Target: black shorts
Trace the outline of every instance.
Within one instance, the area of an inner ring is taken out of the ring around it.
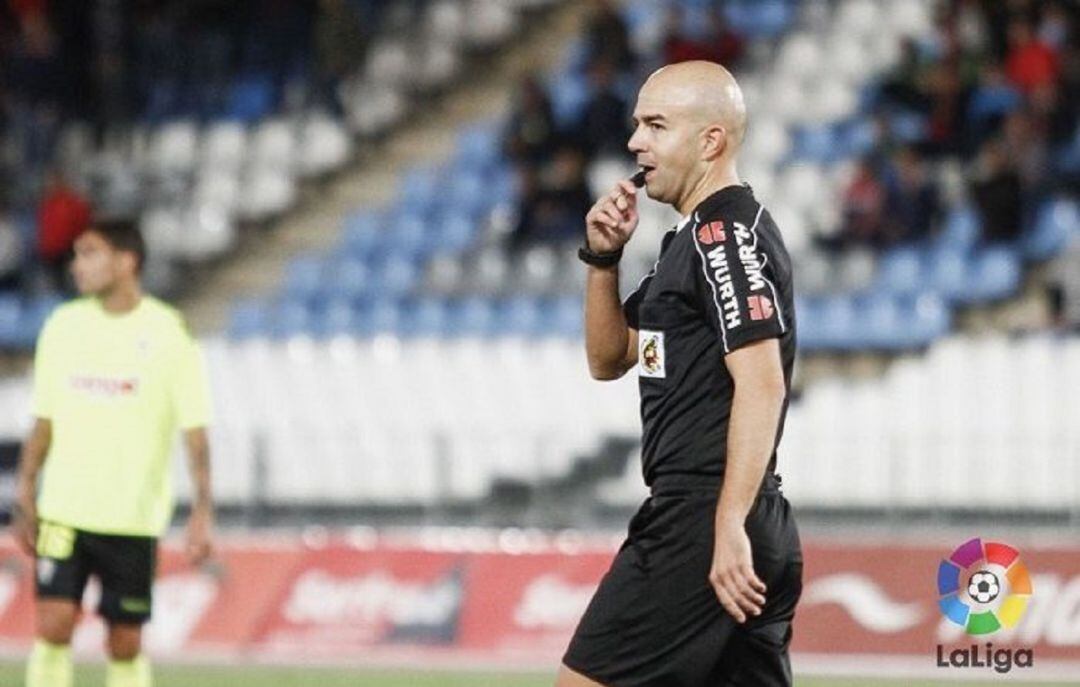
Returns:
[[[766,603],[761,614],[740,625],[722,608],[708,579],[714,546],[714,521],[719,483],[703,484],[700,478],[657,478],[651,494],[630,522],[629,533],[580,622],[563,660],[566,666],[608,687],[718,687],[726,685],[751,685],[757,687],[793,684],[788,653],[795,607],[802,590],[802,556],[799,538],[788,501],[779,491],[777,481],[770,475],[751,508],[746,524],[756,573],[766,585]]]
[[[153,582],[156,570],[157,539],[150,537],[108,535],[88,532],[45,521],[39,523],[35,579],[38,599],[61,598],[80,603],[90,575],[98,576],[102,590],[97,612],[110,623],[139,624],[147,622],[151,616]]]

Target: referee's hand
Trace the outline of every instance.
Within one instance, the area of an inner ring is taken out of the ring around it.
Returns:
[[[639,219],[636,204],[636,188],[630,180],[620,180],[612,191],[598,199],[586,215],[586,236],[589,248],[593,251],[602,253],[616,251],[624,246],[630,239],[638,224]]]
[[[709,580],[720,602],[727,612],[739,623],[745,622],[748,615],[759,616],[765,601],[766,586],[758,577],[753,568],[752,554],[750,540],[743,526],[736,524],[717,523],[715,538],[713,560]]]

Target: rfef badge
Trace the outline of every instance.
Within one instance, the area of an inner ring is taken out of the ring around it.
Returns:
[[[640,330],[639,335],[639,370],[640,376],[654,378],[666,378],[665,362],[664,337],[663,332]]]

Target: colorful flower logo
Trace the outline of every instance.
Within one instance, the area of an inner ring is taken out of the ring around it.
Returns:
[[[971,635],[989,634],[1003,628],[1012,628],[1017,624],[1026,610],[1032,591],[1030,576],[1016,549],[998,542],[984,542],[979,538],[974,538],[957,547],[949,558],[941,561],[937,578],[940,610],[950,621],[962,627]]]

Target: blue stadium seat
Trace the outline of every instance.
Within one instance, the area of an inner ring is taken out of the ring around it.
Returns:
[[[310,324],[311,330],[316,337],[325,338],[350,335],[354,332],[356,319],[356,309],[352,300],[341,297],[335,297],[313,313]]]
[[[1063,250],[1072,236],[1080,235],[1080,210],[1076,201],[1063,198],[1059,198],[1045,203],[1040,207],[1033,229],[1021,238],[1020,244],[1024,257],[1031,260],[1047,260]]]
[[[544,325],[542,334],[544,335],[574,339],[582,336],[584,324],[583,304],[580,298],[576,296],[563,296],[545,302],[543,307]]]
[[[414,303],[404,311],[403,319],[400,325],[400,330],[403,335],[408,336],[435,337],[445,335],[448,325],[449,311],[445,301],[435,298],[423,298]]]
[[[906,326],[897,299],[887,292],[877,291],[858,302],[857,325],[851,333],[851,344],[857,348],[870,348],[880,350],[897,350],[907,347]]]
[[[479,217],[491,207],[490,191],[483,175],[478,173],[464,173],[456,175],[450,184],[444,210],[475,217]]]
[[[582,116],[589,99],[589,84],[583,75],[571,73],[556,74],[550,81],[548,85],[553,114],[558,126],[562,128],[567,128],[576,124]]]
[[[375,279],[372,274],[372,270],[365,261],[354,257],[350,257],[327,266],[329,272],[328,277],[332,285],[332,293],[340,297],[354,300],[369,294],[375,290],[373,283]]]
[[[433,167],[418,167],[405,172],[397,183],[399,203],[413,212],[424,214],[433,208],[444,190],[447,179],[440,169]]]
[[[274,318],[270,325],[271,334],[276,338],[285,338],[310,335],[313,329],[313,311],[309,304],[302,301],[292,300],[283,300],[274,309]]]
[[[262,338],[269,335],[271,318],[266,304],[258,300],[245,300],[234,304],[230,313],[228,330],[230,338],[237,339]]]
[[[397,298],[404,296],[412,290],[418,281],[420,274],[418,263],[412,258],[404,255],[397,254],[388,256],[385,260],[376,266],[372,281],[372,293],[378,296]]]
[[[802,350],[807,351],[820,349],[823,343],[821,330],[822,318],[818,304],[818,299],[796,295],[794,305],[797,324],[798,347]]]
[[[227,108],[227,117],[249,123],[262,119],[271,114],[274,108],[275,93],[272,80],[267,76],[255,74],[242,77],[236,81],[232,87]]]
[[[732,0],[724,4],[723,9],[727,23],[736,31],[752,37],[773,37],[784,31],[792,22],[794,18],[793,8],[784,0]]]
[[[354,326],[354,332],[360,336],[369,336],[385,334],[396,334],[400,329],[403,318],[403,307],[394,299],[379,299],[361,308],[358,312]]]
[[[414,260],[421,259],[435,249],[436,231],[423,216],[415,212],[409,211],[393,219],[388,225],[379,254],[384,256],[390,254],[409,257]]]
[[[1015,110],[1023,104],[1023,99],[1020,93],[1013,87],[1006,85],[991,87],[984,85],[976,89],[969,102],[967,114],[969,121],[978,122],[987,119],[1004,115]]]
[[[807,160],[823,164],[831,162],[838,158],[843,151],[841,146],[842,140],[832,125],[813,126],[801,127],[795,132],[793,156],[796,159]]]
[[[902,319],[905,325],[905,336],[909,345],[915,347],[924,347],[930,345],[935,340],[945,336],[949,332],[951,325],[951,312],[946,302],[938,294],[927,292],[916,295],[908,301],[903,313]]]
[[[22,335],[23,321],[22,305],[18,296],[8,293],[0,294],[0,347],[9,348],[17,348],[22,346],[23,334]]]
[[[448,334],[462,336],[489,336],[494,332],[496,324],[496,312],[493,304],[489,299],[478,297],[470,297],[456,303],[451,307],[448,324]]]
[[[346,217],[344,229],[344,247],[347,252],[358,257],[367,257],[374,254],[378,247],[384,240],[383,233],[387,220],[385,213],[368,210],[362,210],[351,213]]]
[[[981,230],[981,223],[978,215],[970,205],[963,205],[950,210],[945,220],[942,232],[935,238],[934,243],[938,248],[960,252],[969,251],[977,243]]]
[[[922,272],[919,252],[913,248],[905,246],[891,249],[882,256],[878,264],[879,274],[878,283],[879,287],[898,295],[909,294],[913,293],[920,288],[922,281]]]
[[[480,173],[484,173],[499,161],[501,154],[501,123],[488,122],[471,125],[463,129],[458,135],[455,168],[472,170]]]
[[[838,148],[837,155],[838,159],[854,157],[860,157],[871,151],[877,142],[878,134],[876,124],[868,117],[858,117],[842,124],[838,127],[836,144]]]
[[[523,296],[508,298],[496,308],[496,330],[499,335],[536,336],[542,333],[544,322],[540,301],[536,298]]]
[[[294,299],[314,299],[319,297],[326,288],[328,277],[326,262],[320,257],[313,255],[304,255],[290,261],[286,269],[285,284],[285,296]]]
[[[1019,290],[1022,273],[1020,262],[1017,252],[1009,248],[999,246],[985,249],[975,255],[971,266],[972,300],[983,301],[999,300],[1014,294]]]
[[[817,315],[819,319],[817,334],[822,348],[838,350],[848,350],[858,347],[856,342],[859,335],[857,315],[852,296],[845,295],[835,295],[822,299]]]
[[[447,215],[436,221],[437,232],[432,249],[439,254],[459,254],[471,246],[478,232],[478,222],[474,220],[468,215],[455,213]]]
[[[925,269],[925,285],[930,289],[948,301],[961,301],[969,288],[969,280],[968,269],[969,263],[966,253],[948,246],[934,247],[927,256],[927,263]]]

